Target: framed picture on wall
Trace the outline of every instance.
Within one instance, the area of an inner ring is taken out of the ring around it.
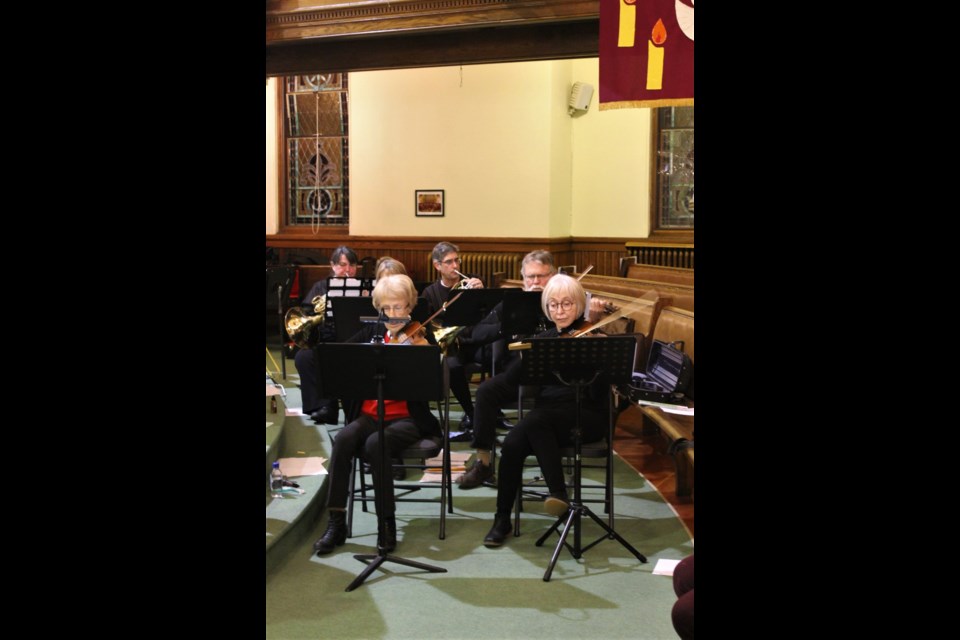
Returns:
[[[444,190],[415,190],[415,212],[416,216],[444,216],[445,209],[444,198]]]

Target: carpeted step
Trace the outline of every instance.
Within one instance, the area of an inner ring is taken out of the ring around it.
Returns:
[[[324,425],[315,425],[307,416],[284,416],[287,407],[297,407],[300,403],[299,389],[286,388],[286,398],[278,398],[278,412],[274,414],[268,413],[268,423],[271,417],[280,424],[267,426],[267,464],[264,476],[264,487],[266,498],[266,566],[268,572],[280,564],[292,550],[302,544],[306,536],[312,531],[321,515],[326,501],[327,475],[311,476],[299,476],[291,479],[298,483],[303,493],[299,495],[286,495],[282,498],[272,498],[269,489],[269,470],[274,460],[282,458],[319,456],[329,460],[332,449],[331,440]],[[267,412],[272,407],[268,399]]]

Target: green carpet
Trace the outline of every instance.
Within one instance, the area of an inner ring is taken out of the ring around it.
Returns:
[[[447,516],[446,540],[438,540],[439,504],[399,503],[397,509],[399,545],[393,555],[445,568],[447,573],[434,573],[386,562],[352,593],[344,590],[365,567],[353,554],[376,552],[376,518],[355,506],[353,537],[326,557],[313,554],[312,543],[326,529],[326,513],[311,533],[271,570],[266,579],[266,635],[267,639],[322,638],[456,639],[461,638],[605,638],[676,639],[669,614],[675,600],[670,577],[651,575],[658,558],[680,559],[693,552],[693,543],[685,528],[659,494],[619,457],[615,457],[616,531],[650,560],[643,565],[615,540],[603,540],[577,560],[563,549],[549,583],[542,579],[558,537],[554,535],[540,548],[533,543],[554,521],[535,503],[527,503],[521,518],[521,537],[510,537],[503,547],[489,550],[481,542],[492,523],[496,491],[485,487],[468,491],[454,487],[454,513]],[[583,526],[583,545],[596,540],[602,530],[589,520]],[[457,444],[454,450],[470,450],[466,444]],[[602,506],[591,505],[602,518]]]
[[[487,549],[482,539],[492,525],[496,491],[485,487],[465,492],[454,486],[454,514],[447,514],[446,540],[439,540],[439,504],[398,503],[397,510],[398,546],[393,555],[445,568],[447,573],[434,573],[386,562],[353,592],[343,591],[365,567],[353,554],[376,553],[376,517],[355,506],[353,537],[326,557],[314,555],[312,545],[326,527],[326,512],[311,531],[266,576],[266,638],[274,640],[301,638],[324,639],[378,638],[422,640],[470,638],[605,638],[676,639],[669,615],[675,599],[671,577],[651,575],[658,558],[680,559],[693,553],[693,543],[686,529],[660,494],[623,460],[614,456],[616,531],[650,561],[643,565],[615,540],[604,540],[575,560],[566,549],[562,551],[549,583],[542,580],[558,537],[554,535],[540,548],[533,544],[554,521],[535,503],[527,503],[521,517],[521,536],[509,538],[503,548]],[[297,406],[296,370],[288,359],[287,393],[290,406]],[[583,523],[583,545],[598,538],[602,530],[591,521]],[[592,484],[599,479],[593,470],[584,473]],[[468,444],[455,444],[452,449],[470,451]],[[602,505],[589,505],[603,518]]]

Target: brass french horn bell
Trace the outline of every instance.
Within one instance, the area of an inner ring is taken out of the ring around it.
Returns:
[[[311,302],[314,306],[315,315],[309,316],[299,307],[290,308],[285,315],[284,324],[288,335],[298,346],[305,349],[314,346],[309,343],[309,337],[314,327],[322,325],[325,321],[326,294],[314,297]]]
[[[446,356],[450,347],[454,342],[459,333],[466,327],[464,326],[451,326],[449,327],[440,327],[433,330],[433,336],[436,343],[440,348],[442,355]]]

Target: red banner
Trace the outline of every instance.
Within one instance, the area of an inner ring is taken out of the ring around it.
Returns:
[[[694,0],[600,0],[599,87],[600,110],[632,107],[693,106],[694,74]]]

